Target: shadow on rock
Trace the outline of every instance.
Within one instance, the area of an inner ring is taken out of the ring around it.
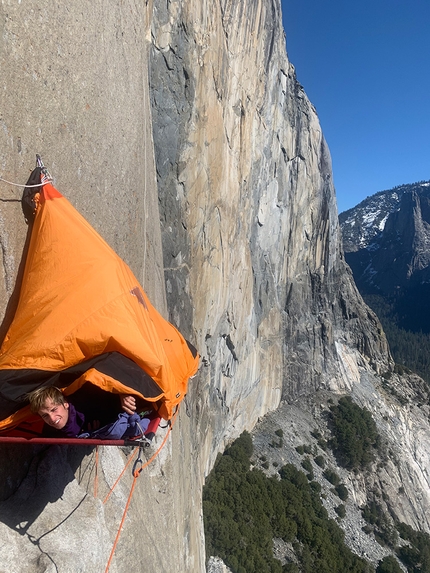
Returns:
[[[62,497],[66,486],[75,479],[75,472],[79,469],[78,479],[85,492],[92,488],[92,471],[94,467],[94,456],[90,455],[93,450],[90,446],[86,447],[52,446],[39,452],[26,463],[26,457],[23,451],[15,447],[16,455],[21,463],[21,473],[18,469],[17,459],[8,467],[2,464],[2,481],[12,484],[22,480],[12,495],[0,503],[0,521],[22,535],[26,535],[28,530],[44,510],[48,504],[53,504]],[[63,518],[57,523],[52,523],[51,531],[60,525],[79,507],[79,502],[67,517]],[[23,478],[22,471],[25,467],[29,468],[27,474]],[[86,498],[86,493],[82,500]]]

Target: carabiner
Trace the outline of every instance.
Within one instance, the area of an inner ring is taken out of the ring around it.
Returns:
[[[139,451],[138,456],[133,466],[132,473],[133,477],[137,478],[142,470],[143,468],[143,461],[141,455],[141,454],[143,450],[143,446],[141,444],[139,447]],[[138,469],[138,467],[140,463],[140,467]]]

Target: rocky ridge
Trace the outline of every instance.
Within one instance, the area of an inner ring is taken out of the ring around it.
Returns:
[[[429,530],[428,514],[430,502],[428,473],[426,469],[429,462],[429,438],[427,429],[430,411],[430,392],[427,385],[414,375],[400,377],[393,374],[388,381],[383,377],[372,378],[363,370],[346,394],[344,389],[323,390],[293,403],[282,402],[277,410],[268,414],[258,422],[252,432],[254,451],[251,467],[259,469],[269,476],[275,475],[284,464],[292,464],[304,472],[302,463],[306,457],[311,460],[313,475],[312,479],[321,484],[321,498],[330,518],[338,522],[345,534],[345,542],[352,551],[376,567],[385,556],[396,554],[388,546],[380,543],[373,534],[363,531],[367,524],[360,509],[375,501],[383,506],[384,514],[395,531],[393,516],[398,521],[408,523],[416,530]],[[367,469],[353,472],[340,466],[330,449],[321,447],[321,437],[324,442],[332,436],[327,424],[329,409],[342,395],[350,395],[358,405],[370,411],[377,424],[379,434],[383,444],[381,452]],[[281,540],[274,540],[274,555],[282,564],[295,561],[294,549]],[[325,468],[334,471],[348,490],[348,498],[342,502],[330,482],[323,476]],[[221,573],[229,570],[218,557],[210,561],[208,572]],[[341,520],[334,509],[341,503],[345,505],[346,513]],[[424,493],[418,506],[413,502],[417,489]],[[324,468],[314,460],[318,456],[324,458]],[[299,448],[304,446],[310,455],[304,455]],[[406,567],[399,561],[402,570],[406,572]],[[402,546],[402,540],[398,538],[397,543]],[[380,399],[375,402],[375,393]]]
[[[353,271],[355,279],[362,293],[371,293],[392,294],[400,289],[408,288],[412,285],[427,283],[429,279],[429,268],[430,222],[429,213],[430,183],[423,182],[410,185],[405,185],[376,194],[339,216],[346,259]]]
[[[323,470],[313,460],[312,465],[315,480],[321,484],[324,504],[331,518],[336,519],[345,533],[345,542],[357,554],[372,562],[375,567],[384,556],[392,553],[390,549],[380,545],[373,535],[364,533],[362,529],[366,524],[359,510],[374,499],[384,506],[385,516],[395,516],[397,520],[411,524],[415,530],[429,529],[428,510],[430,502],[428,473],[425,468],[428,461],[428,440],[427,429],[429,416],[428,387],[419,379],[412,377],[408,380],[392,375],[388,389],[384,379],[372,380],[363,372],[360,380],[354,385],[349,394],[361,406],[369,410],[377,424],[379,434],[387,448],[385,459],[378,457],[366,471],[351,472],[339,466],[330,450],[322,450],[315,436],[317,431],[326,439],[331,436],[327,426],[327,413],[330,405],[340,397],[337,392],[318,392],[309,399],[292,404],[282,404],[278,410],[266,416],[253,431],[256,467],[263,468],[259,457],[263,452],[269,463],[269,469],[264,471],[270,474],[276,471],[274,463],[279,466],[290,462],[303,471],[301,464],[304,458],[294,448],[303,445],[311,446],[313,452],[324,457],[328,467],[334,469],[348,489],[349,496],[345,503],[346,517],[339,520],[334,509],[341,501],[333,492],[333,487],[323,476]],[[274,432],[279,428],[283,430],[283,446],[279,448],[267,447],[276,437]],[[412,502],[417,488],[424,493],[419,508]],[[374,398],[375,392],[382,397],[376,405]]]
[[[424,181],[420,183],[401,185],[389,190],[379,192],[367,198],[354,207],[339,214],[339,219],[342,232],[343,246],[345,253],[355,252],[360,249],[369,247],[372,243],[373,239],[379,235],[384,229],[388,216],[398,210],[403,195],[415,192],[419,195],[426,192],[430,186],[430,182]]]
[[[354,209],[340,215],[346,261],[350,266],[359,290],[377,312],[381,312],[381,319],[390,321],[384,324],[393,337],[392,341],[396,349],[396,361],[414,366],[407,361],[413,353],[412,347],[407,351],[404,347],[400,352],[394,338],[401,336],[404,345],[409,332],[428,334],[429,314],[426,302],[429,294],[430,274],[430,187],[428,182],[399,186],[389,191],[378,193],[364,201]],[[427,352],[423,347],[419,352],[424,356]],[[420,372],[426,377],[426,370],[421,367]]]

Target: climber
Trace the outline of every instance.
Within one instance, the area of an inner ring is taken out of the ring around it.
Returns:
[[[32,392],[28,396],[32,413],[38,414],[45,423],[43,435],[47,437],[93,437],[115,439],[120,439],[124,437],[132,437],[143,434],[149,423],[149,418],[142,419],[136,412],[136,398],[131,395],[121,395],[109,393],[91,385],[87,384],[79,391],[73,395],[73,403],[67,399],[59,389],[53,386],[38,389]],[[121,406],[122,411],[118,416],[118,411]]]

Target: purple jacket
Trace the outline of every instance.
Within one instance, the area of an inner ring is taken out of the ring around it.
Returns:
[[[77,437],[81,432],[84,428],[85,419],[84,415],[77,411],[72,403],[69,403],[69,411],[68,420],[66,424],[62,430],[60,430],[62,434],[68,437]]]

